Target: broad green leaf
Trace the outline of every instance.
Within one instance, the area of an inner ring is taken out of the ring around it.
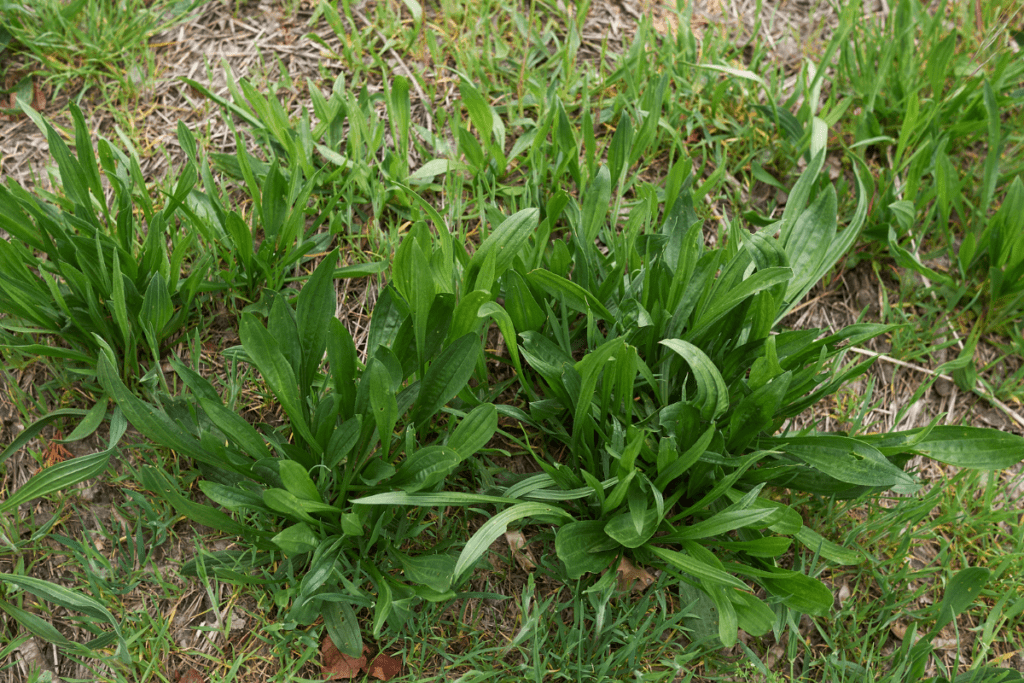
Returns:
[[[755,437],[771,425],[788,391],[792,374],[787,372],[763,385],[741,399],[730,416],[727,449],[732,452],[742,452]]]
[[[624,337],[615,337],[588,354],[576,364],[576,369],[579,373],[582,380],[575,409],[573,435],[575,444],[586,437],[593,398],[597,384],[609,361],[622,346],[625,341]]]
[[[677,456],[673,458],[667,454],[663,461],[659,450],[658,471],[658,477],[654,486],[660,490],[665,490],[666,486],[687,471],[707,450],[717,430],[715,426],[711,424],[686,452],[679,454],[673,446],[672,451]]]
[[[313,533],[305,523],[297,523],[287,528],[272,538],[273,543],[287,555],[297,555],[313,551],[320,543],[319,537]]]
[[[482,318],[489,317],[494,319],[505,341],[514,367],[520,378],[524,376],[519,354],[516,331],[511,319],[505,310],[495,302],[487,302],[478,308],[477,316]],[[524,389],[528,397],[533,397],[532,389],[524,384]]]
[[[825,585],[820,581],[796,571],[777,569],[772,571],[772,578],[763,577],[758,579],[771,594],[781,599],[785,605],[799,612],[819,616],[826,616],[832,608],[834,600],[833,595]]]
[[[749,593],[737,590],[729,590],[728,594],[736,613],[738,626],[749,634],[758,637],[765,635],[770,631],[776,619],[774,611],[760,599]]]
[[[753,508],[739,510],[721,511],[702,521],[691,525],[675,527],[671,535],[674,540],[692,540],[717,536],[736,529],[747,527],[756,527],[758,523],[774,513],[773,509]]]
[[[604,530],[605,522],[589,520],[566,524],[559,527],[555,537],[555,548],[557,556],[565,565],[568,577],[573,580],[578,579],[587,573],[596,573],[608,568],[615,557],[614,549],[618,544],[610,540]]]
[[[424,585],[439,593],[443,593],[451,589],[456,563],[456,559],[450,555],[444,554],[409,556],[402,553],[395,552],[407,579],[414,583]]]
[[[582,230],[580,236],[588,245],[593,243],[605,221],[609,209],[611,194],[611,176],[607,166],[602,165],[588,187],[584,197],[581,216]]]
[[[428,360],[425,356],[427,328],[429,312],[434,301],[435,285],[428,258],[421,247],[419,241],[410,234],[404,239],[396,251],[393,268],[394,280],[400,292],[408,303],[411,309],[418,361],[423,365]]]
[[[381,444],[385,451],[385,456],[390,449],[394,428],[398,419],[398,406],[396,397],[392,387],[392,377],[385,365],[377,359],[372,359],[367,366],[363,381],[369,382],[369,390],[370,404]]]
[[[281,341],[274,339],[252,314],[243,313],[240,320],[239,333],[243,347],[277,398],[291,422],[293,428],[318,455],[321,450],[309,428],[305,405],[300,395],[296,377],[291,366],[279,349]]]
[[[311,387],[315,375],[322,361],[326,348],[330,320],[334,318],[337,306],[337,295],[334,288],[333,274],[339,253],[335,249],[323,260],[306,282],[296,298],[296,319],[301,358],[299,385],[304,388]]]
[[[432,180],[435,176],[446,174],[453,171],[467,171],[471,168],[463,163],[457,161],[446,159],[434,159],[425,163],[418,169],[406,178],[406,183],[415,183]]]
[[[431,364],[421,382],[418,398],[410,420],[417,425],[423,425],[443,406],[467,385],[475,367],[480,347],[478,336],[474,334],[468,334],[458,339],[442,351]]]
[[[266,509],[261,495],[247,488],[240,486],[228,486],[208,480],[200,480],[198,484],[203,493],[211,500],[217,504],[233,512],[247,509],[262,510]]]
[[[410,493],[431,487],[443,481],[447,475],[454,471],[466,456],[455,449],[445,446],[432,445],[420,449],[408,457],[390,481],[389,484]]]
[[[666,562],[673,567],[699,579],[725,586],[730,586],[744,590],[748,589],[744,583],[735,577],[723,571],[701,561],[688,554],[647,544],[646,549]]]
[[[716,297],[713,301],[701,314],[693,326],[692,331],[687,333],[688,337],[692,338],[726,315],[749,297],[761,291],[770,289],[780,284],[789,282],[794,272],[788,267],[772,267],[757,271],[736,286]]]
[[[510,269],[505,273],[504,306],[517,331],[522,332],[540,330],[546,319],[546,315],[536,300],[522,276],[514,269]]]
[[[93,434],[102,422],[107,412],[108,400],[104,397],[95,404],[86,414],[82,420],[66,438],[61,441],[66,442],[74,442],[85,438]],[[0,462],[4,461],[4,457],[0,455]]]
[[[346,601],[335,603],[325,603],[323,611],[324,622],[329,636],[339,652],[356,659],[362,654],[363,646],[359,623],[351,606]]]
[[[145,294],[140,314],[143,325],[150,325],[158,343],[161,339],[160,336],[164,328],[171,319],[174,312],[174,307],[164,279],[160,274],[155,274],[151,280]]]
[[[0,609],[6,613],[15,621],[22,626],[32,634],[46,642],[52,643],[72,650],[76,645],[64,636],[51,624],[37,615],[19,608],[6,602],[6,600],[0,599]]]
[[[572,520],[571,514],[556,506],[534,502],[526,502],[516,504],[494,515],[477,530],[466,545],[459,557],[454,571],[455,579],[452,585],[458,585],[467,571],[473,567],[476,563],[487,551],[492,543],[504,533],[510,523],[525,518],[541,516],[557,516]]]
[[[426,507],[486,504],[509,504],[521,502],[513,499],[503,497],[457,492],[445,492],[433,494],[417,493],[413,494],[394,491],[385,493],[376,494],[353,500],[352,504],[369,505],[405,505]]]
[[[863,554],[855,550],[846,548],[826,539],[817,532],[806,526],[802,526],[799,531],[795,534],[795,538],[811,551],[831,561],[841,565],[856,565],[864,560]]]
[[[153,467],[143,467],[140,473],[142,484],[145,488],[156,493],[172,505],[177,512],[201,524],[229,534],[242,536],[248,539],[255,537],[265,537],[266,533],[235,521],[233,518],[209,506],[196,503],[181,494],[176,483],[169,478],[167,474]],[[266,545],[261,543],[261,548]]]
[[[494,277],[499,277],[508,270],[515,258],[520,255],[537,226],[540,212],[536,209],[524,209],[505,219],[483,242],[473,255],[467,270],[467,275],[474,275],[480,271],[489,255],[493,254],[494,262]]]
[[[594,313],[602,319],[611,322],[617,318],[590,292],[576,284],[548,270],[537,269],[530,272],[527,276],[531,283],[547,292],[556,299],[561,300],[570,308],[581,313]]]
[[[471,120],[479,135],[482,143],[487,146],[490,142],[494,126],[492,110],[480,92],[470,83],[464,79],[459,82],[459,90]]]
[[[861,441],[837,435],[819,435],[770,440],[770,447],[799,459],[823,473],[842,482],[859,485],[892,487],[899,485],[913,487],[917,485],[915,479],[893,464],[875,448]]]
[[[498,426],[497,410],[494,405],[487,403],[476,407],[467,414],[459,423],[454,431],[448,439],[447,446],[456,450],[465,458],[473,455],[486,446],[493,436]]]
[[[281,459],[278,465],[280,478],[286,489],[291,493],[301,499],[319,503],[323,502],[318,490],[304,467],[298,463],[287,459]]]
[[[479,333],[483,323],[479,314],[481,306],[492,301],[493,297],[491,291],[479,289],[463,294],[459,301],[452,316],[451,326],[449,334],[452,339],[457,339],[462,336],[471,333],[475,334]]]
[[[681,339],[667,339],[659,342],[681,356],[690,367],[697,386],[696,403],[700,407],[702,418],[706,420],[714,420],[727,411],[729,397],[727,387],[718,369],[707,355],[697,347]]]
[[[744,552],[754,557],[774,558],[779,557],[787,552],[792,544],[791,539],[779,536],[767,536],[748,541],[724,541],[716,539],[715,543],[726,550]]]
[[[300,520],[314,526],[321,524],[312,514],[326,515],[331,518],[337,517],[340,511],[336,508],[321,502],[301,498],[286,490],[278,488],[265,488],[262,493],[262,502],[271,509],[287,517]]]
[[[918,429],[874,437],[863,437],[864,441],[879,449],[900,447],[903,443],[907,443],[906,452],[919,453],[943,463],[965,468],[995,470],[1007,468],[1024,459],[1024,438],[1013,434],[990,429],[954,426],[935,426],[929,430],[923,440],[914,439],[925,429]]]
[[[949,581],[938,608],[938,616],[931,632],[936,633],[944,626],[969,607],[979,598],[981,590],[989,580],[991,573],[990,569],[979,567],[968,567],[961,570]]]
[[[604,528],[606,534],[620,544],[628,548],[638,548],[649,540],[657,530],[660,522],[660,518],[655,508],[649,508],[644,512],[642,522],[638,530],[632,515],[627,511],[617,514],[608,521]]]
[[[219,400],[215,401],[200,397],[198,401],[209,419],[228,439],[236,444],[248,455],[255,460],[271,457],[271,453],[260,433],[246,420],[233,411],[228,409]]]
[[[694,64],[690,66],[711,70],[727,74],[742,79],[751,81],[763,87],[765,85],[761,76],[751,71],[723,65],[711,64]]]

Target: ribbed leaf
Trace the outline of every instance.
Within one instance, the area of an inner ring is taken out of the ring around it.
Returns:
[[[772,447],[804,462],[825,474],[845,483],[869,486],[883,486],[890,487],[900,485],[912,487],[916,485],[915,479],[893,464],[875,448],[861,441],[847,437],[832,435],[813,436],[771,440]]]
[[[749,589],[744,583],[735,577],[723,571],[705,563],[687,554],[655,546],[647,545],[646,549],[672,566],[694,577],[716,584],[735,587],[744,590]]]
[[[475,366],[480,349],[478,337],[474,334],[468,334],[458,339],[442,351],[432,362],[420,384],[420,390],[411,420],[418,425],[423,425],[443,406],[467,385]]]
[[[309,446],[319,453],[321,449],[310,431],[305,408],[292,367],[280,350],[281,341],[274,338],[258,321],[253,314],[243,313],[240,320],[239,332],[243,347],[277,398],[291,422],[293,428],[306,442]]]
[[[531,283],[547,292],[556,299],[562,300],[566,306],[580,313],[594,313],[602,319],[608,321],[614,321],[615,317],[611,313],[593,294],[576,284],[548,270],[537,269],[530,272],[527,276]]]
[[[456,578],[453,585],[458,585],[466,572],[486,553],[492,543],[506,531],[509,524],[520,519],[539,516],[558,516],[571,519],[569,513],[555,506],[534,502],[527,502],[514,505],[495,515],[482,525],[470,539],[459,556],[454,573]]]
[[[604,529],[606,523],[599,521],[581,521],[562,525],[558,530],[555,537],[555,547],[557,556],[565,565],[569,579],[575,580],[587,573],[596,573],[608,568],[615,556],[614,548],[618,544],[610,540]]]
[[[702,418],[706,420],[714,420],[728,410],[728,390],[720,372],[708,356],[697,347],[690,343],[680,339],[660,340],[660,342],[682,357],[690,367],[697,385],[696,403],[700,407]]]
[[[524,209],[507,218],[487,237],[474,254],[466,271],[471,274],[479,271],[490,254],[494,254],[494,277],[499,277],[511,266],[513,261],[521,252],[536,229],[540,212],[536,209]]]
[[[469,457],[487,445],[497,429],[498,423],[497,410],[493,404],[482,404],[474,409],[461,420],[455,430],[448,439],[448,447],[455,449],[464,457]]]
[[[304,285],[296,298],[296,318],[301,356],[300,374],[299,378],[300,386],[308,390],[321,363],[326,349],[329,323],[334,318],[337,305],[337,296],[334,289],[334,271],[338,256],[337,250],[330,253],[320,264]]]

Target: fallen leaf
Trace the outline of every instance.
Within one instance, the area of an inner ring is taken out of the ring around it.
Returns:
[[[33,78],[33,88],[32,107],[38,111],[44,110],[46,105],[46,97],[43,91],[41,90],[37,81]]]
[[[206,683],[207,678],[194,669],[190,668],[180,672],[178,679],[177,678],[178,683]]]
[[[341,680],[355,678],[366,668],[369,649],[365,644],[361,658],[354,658],[340,652],[326,633],[323,638],[321,649],[322,667],[322,674],[330,680]]]
[[[850,597],[852,593],[847,582],[844,582],[840,588],[837,595],[840,606],[842,607],[844,604]]]
[[[628,559],[623,557],[617,570],[618,574],[618,589],[623,592],[631,590],[635,592],[641,592],[654,583],[655,579],[646,569],[637,567]]]
[[[529,550],[527,541],[521,531],[515,530],[510,530],[505,532],[505,537],[510,547],[513,556],[517,563],[526,571],[532,571],[536,566],[536,560],[531,551]]]
[[[900,640],[904,639],[908,626],[909,625],[896,621],[891,624],[890,629],[893,636]]]
[[[385,653],[381,652],[373,660],[368,670],[370,676],[382,681],[388,681],[402,673],[402,665],[400,660]]]

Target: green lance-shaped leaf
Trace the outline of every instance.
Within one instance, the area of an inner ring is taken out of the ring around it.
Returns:
[[[416,405],[410,420],[418,425],[423,425],[443,406],[466,386],[475,366],[480,349],[479,338],[474,334],[465,334],[442,351],[434,360],[421,381]]]
[[[947,586],[938,608],[938,616],[931,632],[936,633],[944,626],[969,607],[977,600],[991,573],[989,569],[978,567],[968,567],[958,572],[950,581]]]
[[[546,315],[537,302],[523,277],[513,268],[505,274],[505,302],[504,307],[508,313],[517,331],[522,332],[539,330],[546,320]]]
[[[239,332],[243,347],[277,398],[291,422],[293,428],[318,455],[321,450],[310,430],[306,414],[305,405],[300,395],[297,381],[291,365],[279,349],[279,342],[258,321],[253,314],[243,313],[240,322]]]
[[[410,493],[431,487],[441,482],[464,460],[464,456],[458,451],[447,446],[432,445],[418,450],[408,457],[389,482],[389,484]]]
[[[720,372],[708,356],[696,346],[680,339],[668,339],[660,342],[683,358],[690,367],[697,385],[697,392],[696,401],[700,407],[702,419],[713,420],[725,413],[728,408],[728,390]]]
[[[323,501],[307,470],[300,464],[290,460],[282,459],[279,463],[279,475],[283,484],[288,491],[299,498],[308,501],[322,503]]]
[[[0,574],[0,581],[13,585],[48,601],[70,610],[82,613],[112,626],[120,639],[120,624],[102,603],[87,595],[47,581],[33,577],[10,574]]]
[[[467,269],[467,277],[474,277],[483,265],[489,254],[494,254],[494,278],[500,277],[512,264],[515,257],[520,255],[537,226],[540,212],[536,209],[524,209],[507,218],[487,237],[474,254]]]
[[[530,272],[527,277],[532,284],[542,289],[552,296],[563,301],[566,306],[580,313],[593,313],[602,319],[610,322],[615,320],[615,316],[589,291],[581,287],[575,283],[547,270],[538,269]]]
[[[782,439],[772,439],[770,447],[797,458],[825,474],[845,483],[868,486],[902,486],[913,487],[917,485],[913,477],[894,465],[877,449],[862,441],[837,435],[819,435]]]
[[[402,553],[394,552],[401,564],[407,579],[414,583],[426,586],[439,593],[444,593],[451,588],[454,575],[456,559],[449,555],[443,554],[408,556]]]
[[[742,581],[722,570],[712,566],[690,555],[660,547],[647,545],[646,549],[673,567],[699,579],[724,586],[732,586],[744,590],[749,589]]]
[[[41,470],[0,503],[0,514],[11,514],[23,503],[59,491],[67,490],[76,484],[93,478],[105,471],[113,448],[104,451],[70,459]]]
[[[497,429],[498,423],[497,409],[494,405],[488,403],[476,407],[462,419],[448,440],[448,447],[455,449],[464,457],[468,457],[485,447],[492,437]]]
[[[334,318],[337,305],[337,296],[333,286],[334,271],[338,256],[336,249],[325,258],[306,282],[296,299],[296,318],[301,356],[299,383],[302,388],[309,388],[312,384],[313,378],[322,361],[326,349],[330,320]]]
[[[353,658],[359,657],[364,649],[358,620],[351,606],[346,601],[338,603],[326,603],[323,612],[324,621],[329,637],[339,651]]]
[[[558,507],[546,504],[534,502],[527,502],[514,505],[491,517],[470,539],[459,556],[454,572],[455,578],[452,585],[459,585],[463,576],[487,551],[492,543],[507,530],[508,525],[513,522],[524,518],[540,516],[558,516],[572,519],[568,512]]]
[[[1024,459],[1024,439],[1019,436],[990,429],[954,426],[936,426],[876,436],[861,436],[857,438],[886,453],[918,453],[950,465],[974,469],[997,470],[1012,466]]]

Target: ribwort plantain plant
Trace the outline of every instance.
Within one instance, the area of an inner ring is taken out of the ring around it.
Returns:
[[[582,206],[561,195],[544,221],[568,220],[571,240],[525,241],[498,278],[506,312],[519,340],[520,390],[526,409],[503,405],[502,411],[547,440],[534,454],[541,473],[514,477],[478,498],[485,503],[497,495],[510,506],[484,524],[463,550],[456,567],[456,581],[465,577],[493,540],[515,519],[556,523],[555,550],[571,579],[610,570],[623,555],[670,573],[708,596],[703,616],[717,620],[718,637],[726,646],[735,643],[738,629],[762,636],[789,613],[827,614],[834,598],[823,582],[783,565],[794,541],[832,562],[854,564],[866,558],[804,525],[799,512],[781,502],[775,493],[790,488],[826,496],[852,497],[889,490],[912,494],[919,482],[902,468],[916,454],[961,467],[1000,469],[1024,457],[1024,439],[991,430],[939,425],[888,434],[822,433],[811,427],[796,430],[791,420],[866,371],[874,360],[846,363],[843,349],[891,331],[890,325],[855,324],[828,335],[820,330],[787,330],[779,323],[853,243],[865,218],[867,198],[862,181],[856,212],[844,230],[837,229],[836,191],[820,173],[825,155],[818,153],[795,186],[781,220],[752,234],[740,226],[728,232],[724,246],[708,249],[693,207],[685,166],[667,181],[683,190],[668,207],[661,207],[654,192],[641,193],[621,231],[607,220],[612,174],[602,166],[586,189]],[[362,504],[428,504],[435,498],[398,492],[359,499]],[[750,583],[763,590],[764,599],[751,592]]]

